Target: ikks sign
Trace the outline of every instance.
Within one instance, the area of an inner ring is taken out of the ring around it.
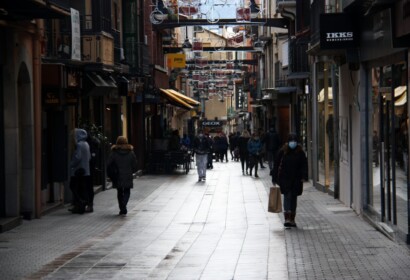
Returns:
[[[354,48],[358,46],[358,39],[359,33],[356,29],[355,19],[350,14],[342,13],[330,13],[325,14],[320,14],[320,48],[324,50],[327,49],[345,49]]]

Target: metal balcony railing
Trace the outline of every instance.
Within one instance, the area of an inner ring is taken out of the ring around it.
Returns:
[[[308,36],[304,37],[302,37],[294,39],[291,40],[289,46],[289,74],[293,73],[308,72],[309,72],[308,55],[307,53],[309,40],[310,40]]]

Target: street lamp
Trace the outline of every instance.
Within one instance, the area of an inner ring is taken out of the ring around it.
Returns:
[[[188,38],[188,29],[186,25],[186,37],[184,43],[182,44],[182,48],[184,52],[185,53],[189,52],[192,48],[192,44],[190,42]]]
[[[263,52],[264,50],[264,44],[259,38],[254,44],[253,46],[255,50],[259,52]]]

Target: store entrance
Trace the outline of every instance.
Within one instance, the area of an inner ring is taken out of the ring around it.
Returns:
[[[372,172],[373,188],[369,188],[369,204],[380,216],[381,221],[397,225],[400,230],[407,233],[407,191],[408,149],[408,127],[407,96],[408,96],[406,83],[407,71],[404,63],[397,64],[374,68],[372,69],[373,103],[373,115],[370,119],[372,132],[372,162],[371,166]]]

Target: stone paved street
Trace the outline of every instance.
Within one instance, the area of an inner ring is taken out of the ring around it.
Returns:
[[[407,279],[410,274],[410,251],[406,246],[394,243],[355,214],[352,210],[306,183],[304,194],[300,197],[297,216],[298,228],[285,230],[282,225],[282,214],[274,214],[266,212],[270,180],[267,169],[260,170],[260,179],[242,175],[238,162],[214,163],[214,170],[208,170],[206,182],[197,182],[196,170],[191,170],[189,174],[159,175],[146,175],[135,180],[135,187],[132,192],[128,216],[119,217],[115,190],[108,190],[96,195],[95,213],[74,216],[65,209],[60,209],[38,220],[24,221],[23,225],[0,235],[0,267],[3,279],[211,279]]]

